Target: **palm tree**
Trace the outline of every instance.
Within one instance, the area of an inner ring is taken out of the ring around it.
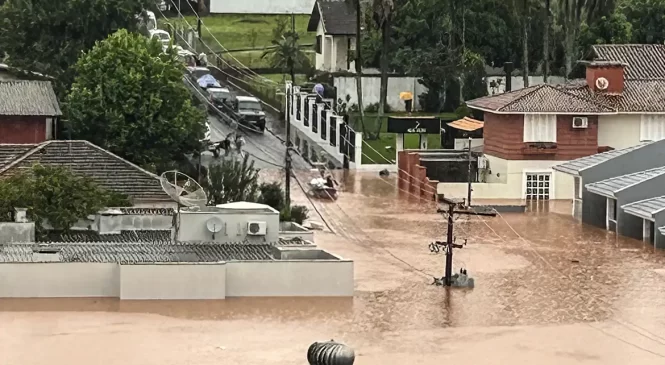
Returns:
[[[280,69],[285,73],[289,73],[291,77],[291,81],[295,84],[295,70],[306,68],[309,64],[309,59],[305,53],[301,50],[298,42],[299,40],[299,35],[295,32],[285,32],[280,38],[272,41],[273,46],[262,54],[261,58],[269,57],[269,60],[271,67]]]
[[[373,0],[373,6],[374,20],[376,28],[381,30],[382,42],[382,46],[380,62],[381,81],[380,88],[380,94],[378,116],[377,130],[374,137],[379,138],[387,98],[388,80],[388,54],[390,46],[390,40],[391,20],[394,10],[394,0]]]

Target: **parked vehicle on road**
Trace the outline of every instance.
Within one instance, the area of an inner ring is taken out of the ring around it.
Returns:
[[[210,71],[207,67],[195,66],[187,66],[186,69],[187,75],[193,83],[198,84],[198,80],[202,78],[203,76],[210,75]]]
[[[260,100],[255,97],[247,96],[236,96],[233,106],[234,111],[240,116],[239,122],[251,128],[260,131],[262,134],[265,130],[266,124],[266,114],[263,110]]]
[[[168,46],[170,45],[171,39],[170,35],[167,31],[159,29],[151,29],[153,30],[149,30],[149,32],[150,38],[154,38],[158,40],[162,45],[163,48]]]
[[[206,90],[209,100],[212,105],[208,106],[211,108],[214,107],[224,112],[231,108],[235,99],[235,97],[228,88],[216,87],[208,88]]]

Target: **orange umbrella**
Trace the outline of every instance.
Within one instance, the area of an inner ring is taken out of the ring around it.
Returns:
[[[405,91],[400,93],[400,99],[403,100],[411,100],[413,99],[413,95],[412,93],[408,91]]]

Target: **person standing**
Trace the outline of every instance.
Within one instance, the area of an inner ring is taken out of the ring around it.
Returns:
[[[404,100],[405,105],[405,109],[408,114],[411,115],[413,104],[413,95],[410,91],[400,92],[400,99]]]

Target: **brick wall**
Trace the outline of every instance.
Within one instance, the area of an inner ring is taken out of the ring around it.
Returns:
[[[46,117],[40,116],[0,116],[0,143],[40,143],[46,141]]]
[[[398,184],[401,193],[415,198],[416,196],[428,200],[435,201],[438,181],[429,179],[426,175],[426,168],[420,165],[420,156],[418,152],[406,150],[399,152],[398,161]]]

